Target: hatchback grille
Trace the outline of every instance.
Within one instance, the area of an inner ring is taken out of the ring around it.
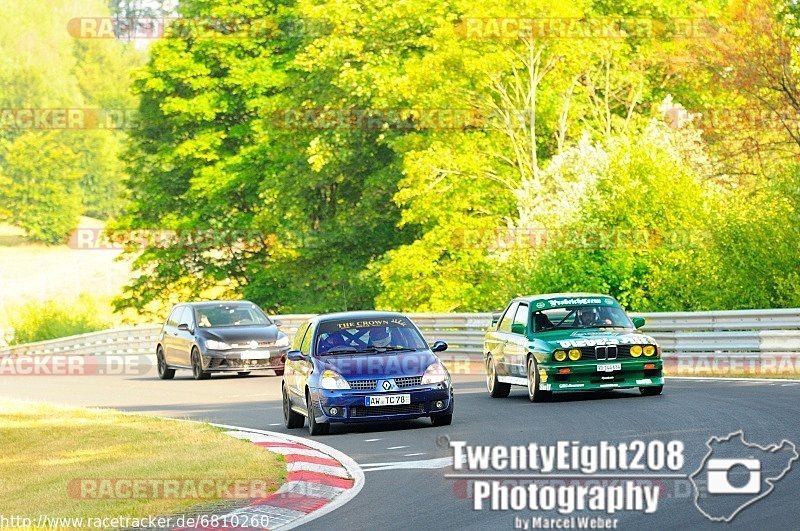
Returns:
[[[230,344],[232,348],[237,349],[250,349],[254,348],[249,341],[245,341],[247,342],[233,343]],[[256,341],[257,345],[255,348],[264,348],[272,346],[274,342],[266,341]]]
[[[355,406],[350,408],[350,417],[361,417],[384,416],[408,414],[419,414],[424,413],[424,403],[418,403],[416,404],[395,405],[387,406],[376,406],[372,407],[362,406]]]
[[[422,380],[423,376],[415,376],[413,377],[408,377],[394,378],[394,382],[398,388],[412,387],[421,385]]]
[[[225,359],[213,358],[208,368],[249,368],[261,366],[270,366],[270,360],[268,359],[249,360],[233,359]]]
[[[354,390],[370,390],[375,389],[378,380],[357,380],[355,381],[349,381],[350,388]]]

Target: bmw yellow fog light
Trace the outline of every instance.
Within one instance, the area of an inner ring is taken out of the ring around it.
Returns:
[[[570,360],[574,361],[578,361],[581,357],[581,351],[578,349],[572,349],[568,352]]]
[[[641,356],[643,351],[642,346],[638,345],[633,345],[630,350],[630,353],[632,357],[637,357]]]
[[[566,352],[561,350],[555,351],[554,356],[555,360],[560,362],[565,360],[567,356]]]
[[[540,376],[540,380],[541,382],[545,382],[548,380],[548,376],[545,370],[540,370],[539,374]]]
[[[645,356],[651,356],[655,354],[655,347],[652,345],[646,345],[643,351]]]

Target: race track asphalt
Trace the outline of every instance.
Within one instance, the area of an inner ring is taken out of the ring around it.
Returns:
[[[482,376],[455,376],[456,408],[452,426],[433,428],[427,419],[404,423],[334,427],[331,435],[318,439],[354,458],[366,472],[365,487],[353,501],[304,527],[308,529],[512,529],[516,517],[562,517],[557,513],[473,510],[469,481],[444,478],[454,470],[441,462],[453,454],[446,439],[466,441],[469,445],[501,445],[554,444],[560,440],[587,443],[681,439],[685,444],[685,473],[690,474],[699,466],[707,452],[706,440],[742,429],[748,442],[766,445],[788,439],[800,445],[800,382],[728,381],[669,379],[662,396],[644,398],[635,391],[561,395],[551,402],[532,404],[521,387],[505,399],[491,399],[486,392]],[[0,376],[0,396],[118,409],[161,416],[192,419],[307,436],[307,430],[287,430],[283,427],[280,397],[280,378],[263,373],[245,377],[215,375],[208,381],[192,381],[189,371],[179,371],[174,381],[159,381],[152,370],[147,374],[74,376]],[[620,529],[797,529],[800,518],[800,461],[796,464],[767,497],[741,512],[730,525],[710,523],[694,506],[692,489],[687,480],[661,480],[663,491],[656,514],[616,513]]]

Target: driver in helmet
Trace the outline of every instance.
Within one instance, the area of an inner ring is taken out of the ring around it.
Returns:
[[[577,324],[583,327],[588,327],[597,326],[598,322],[597,312],[595,308],[579,308],[577,311]]]
[[[347,346],[347,343],[341,333],[334,332],[327,335],[322,341],[320,345],[320,353],[324,353],[329,351],[337,347]]]
[[[379,348],[384,348],[389,346],[391,341],[391,335],[386,327],[378,327],[370,329],[369,345]]]

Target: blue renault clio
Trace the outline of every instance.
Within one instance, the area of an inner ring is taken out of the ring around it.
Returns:
[[[452,422],[453,406],[453,393],[450,375],[435,353],[445,351],[448,345],[440,340],[429,346],[413,322],[402,314],[384,312],[367,311],[331,314],[314,317],[299,327],[286,360],[282,391],[284,421],[287,428],[302,428],[307,417],[311,435],[327,435],[332,423],[380,422],[430,417],[434,426],[448,425]]]

